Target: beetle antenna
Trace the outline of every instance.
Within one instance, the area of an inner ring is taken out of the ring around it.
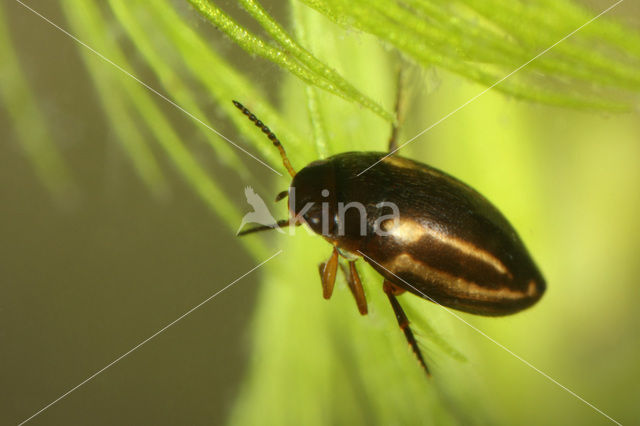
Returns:
[[[279,140],[275,134],[260,120],[249,110],[239,102],[233,99],[233,104],[257,126],[261,129],[264,134],[271,140],[273,144],[279,151],[282,158],[283,164],[291,176],[294,177],[296,173],[291,164],[288,158],[284,148]]]

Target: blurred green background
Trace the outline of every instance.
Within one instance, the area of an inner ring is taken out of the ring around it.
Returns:
[[[239,241],[234,235],[242,213],[250,211],[242,193],[249,184],[284,218],[286,206],[269,203],[288,183],[157,97],[19,4],[7,0],[0,5],[0,299],[0,424],[17,424],[279,250],[284,252],[30,421],[35,424],[608,424],[609,420],[437,306],[410,295],[401,296],[435,375],[427,381],[406,345],[381,291],[380,277],[360,265],[372,312],[361,318],[342,279],[331,301],[322,300],[316,266],[331,252],[327,244],[301,230],[296,236],[258,235]],[[493,89],[404,148],[401,154],[436,166],[468,183],[492,200],[514,224],[548,280],[548,292],[534,308],[509,318],[483,318],[465,314],[460,316],[619,422],[633,425],[640,417],[640,310],[637,306],[640,240],[640,127],[637,84],[613,93],[585,80],[601,100],[622,100],[632,107],[627,113],[532,103]],[[186,2],[67,2],[29,2],[31,6],[283,173],[269,142],[229,105],[232,97],[248,104],[280,135],[297,169],[321,155],[350,150],[383,150],[390,124],[364,107],[308,85],[251,51],[251,56],[219,33]],[[265,8],[305,45],[386,111],[392,111],[398,55],[389,42],[335,24],[305,6],[265,1]],[[407,140],[488,87],[417,59],[409,68],[407,115],[399,141]],[[607,21],[625,24],[632,48],[640,23],[640,6],[628,0],[609,12]],[[179,26],[173,35],[160,8],[170,7],[226,65],[205,55]],[[258,24],[232,2],[219,2],[240,24],[264,36]],[[523,76],[524,98],[535,98],[546,85],[526,86],[545,77],[544,73]],[[581,3],[592,17],[611,4],[602,0]],[[568,87],[567,100],[584,89],[566,77],[553,82]],[[637,55],[627,66],[640,71]],[[523,63],[501,63],[508,71]],[[580,70],[580,55],[572,64]]]

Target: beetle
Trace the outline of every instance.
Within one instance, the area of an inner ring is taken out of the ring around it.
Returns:
[[[312,162],[296,173],[289,161],[281,143],[271,130],[239,102],[233,101],[234,105],[259,127],[279,150],[285,167],[292,178],[289,190],[279,193],[277,201],[295,193],[295,197],[289,197],[289,219],[279,221],[278,226],[306,225],[334,246],[331,255],[319,268],[324,298],[331,298],[339,263],[361,314],[367,315],[367,303],[363,287],[356,268],[356,261],[361,257],[383,277],[383,290],[387,295],[399,325],[423,369],[429,375],[429,370],[412,331],[409,321],[396,296],[406,291],[446,307],[478,315],[497,316],[512,314],[533,305],[540,299],[546,288],[545,280],[512,225],[486,198],[466,184],[437,169],[410,159],[382,152],[346,152]],[[384,203],[391,203],[398,207],[399,217],[385,219]],[[260,226],[238,233],[242,235],[274,228],[269,226]],[[394,125],[389,148],[394,152],[396,129]],[[360,205],[361,209],[345,209],[344,204]],[[348,269],[338,261],[342,257],[348,264]]]

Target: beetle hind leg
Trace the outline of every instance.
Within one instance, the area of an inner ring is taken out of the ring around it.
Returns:
[[[410,323],[405,313],[395,295],[402,293],[404,290],[400,289],[387,280],[385,280],[383,284],[383,289],[388,297],[395,314],[397,320],[400,327],[403,331],[410,346],[427,375],[430,376],[430,372],[427,366],[411,328]]]

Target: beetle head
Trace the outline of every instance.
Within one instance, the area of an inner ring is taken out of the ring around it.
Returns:
[[[291,216],[303,219],[314,232],[326,236],[330,236],[335,232],[336,226],[335,219],[337,212],[335,174],[333,164],[325,160],[319,160],[311,163],[298,172],[292,181],[289,192],[289,208]]]

